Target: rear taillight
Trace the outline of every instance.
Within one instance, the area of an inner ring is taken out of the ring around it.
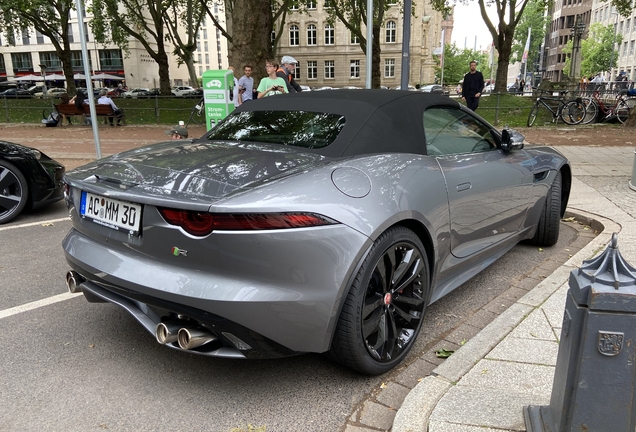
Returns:
[[[338,222],[321,215],[310,213],[303,213],[227,214],[216,214],[193,211],[159,208],[160,213],[168,223],[181,227],[187,233],[198,236],[205,236],[216,230],[271,230],[310,227],[337,224]]]

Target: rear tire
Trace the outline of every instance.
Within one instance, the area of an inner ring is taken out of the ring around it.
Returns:
[[[0,160],[0,224],[8,222],[17,216],[23,210],[27,203],[28,197],[28,184],[24,176],[15,166],[8,162]]]
[[[564,122],[569,125],[573,125],[580,124],[584,120],[586,115],[586,111],[584,105],[580,102],[575,101],[571,101],[566,103],[563,109],[561,116]]]
[[[629,117],[630,109],[627,103],[623,100],[621,100],[618,104],[616,108],[616,116],[621,124],[625,123]]]
[[[538,114],[539,108],[539,107],[538,103],[535,103],[529,114],[529,116],[527,122],[528,127],[531,127],[535,122]]]
[[[559,235],[561,212],[562,176],[561,172],[558,172],[547,194],[546,199],[542,213],[540,217],[535,235],[530,241],[531,244],[541,246],[552,246],[557,243]]]
[[[377,375],[389,371],[403,360],[415,342],[420,330],[429,297],[429,268],[425,250],[419,238],[409,229],[402,227],[393,227],[381,235],[375,242],[359,270],[347,296],[340,315],[330,350],[328,354],[331,359],[364,374]]]
[[[598,107],[595,101],[594,101],[589,98],[581,99],[585,107],[586,113],[585,117],[581,124],[589,124],[595,121],[598,114]]]

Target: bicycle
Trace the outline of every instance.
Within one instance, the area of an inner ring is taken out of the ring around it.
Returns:
[[[192,108],[190,116],[185,126],[186,127],[192,122],[198,125],[204,124],[206,119],[205,116],[205,109],[204,98],[203,98]]]
[[[534,124],[542,106],[552,114],[552,122],[556,123],[560,117],[567,125],[575,125],[581,123],[585,117],[586,114],[584,106],[579,98],[566,102],[562,96],[558,97],[553,97],[539,96],[532,108],[529,114],[527,124],[529,128]],[[533,90],[547,93],[549,91],[532,87]],[[550,105],[545,101],[553,102],[557,102],[556,108]],[[562,94],[567,94],[567,91]]]
[[[604,115],[601,121],[611,120],[609,119],[617,118],[620,123],[624,123],[627,119],[631,108],[626,100],[624,94],[619,94],[616,98],[613,106],[606,106],[601,98],[599,89],[594,91],[591,97],[583,98],[582,101],[585,106],[586,112],[585,120],[583,124],[591,123],[596,118],[600,112]]]

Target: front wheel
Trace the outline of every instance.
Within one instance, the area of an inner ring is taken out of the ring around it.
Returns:
[[[528,127],[530,127],[535,123],[538,113],[539,109],[539,105],[540,104],[536,103],[535,104],[531,110],[528,118],[527,123]]]
[[[363,263],[347,296],[340,315],[329,354],[332,359],[346,366],[365,374],[376,375],[389,371],[403,360],[414,344],[420,330],[429,295],[429,267],[425,250],[419,238],[409,229],[402,227],[394,227],[385,232],[377,239]]]
[[[25,177],[14,165],[8,162],[0,160],[0,224],[8,222],[17,216],[24,208],[27,202],[28,196],[28,185]]]
[[[586,115],[586,111],[585,107],[582,102],[572,101],[566,103],[561,113],[561,117],[564,122],[569,125],[575,125],[581,123],[585,119]]]
[[[560,226],[561,208],[562,176],[561,172],[557,172],[554,180],[547,194],[545,203],[537,227],[535,235],[530,241],[531,244],[541,246],[553,246],[558,241]]]
[[[629,116],[630,111],[630,107],[628,105],[625,101],[621,99],[621,101],[617,104],[616,111],[616,116],[618,119],[620,123],[625,123]]]
[[[597,117],[598,113],[598,106],[596,102],[590,98],[583,98],[582,103],[584,104],[586,113],[585,112],[585,117],[581,123],[582,124],[586,124],[593,123]]]

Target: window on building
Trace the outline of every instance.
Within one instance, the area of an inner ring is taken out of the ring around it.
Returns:
[[[22,44],[25,45],[29,45],[30,43],[30,39],[28,31],[28,29],[22,29]]]
[[[74,41],[73,29],[73,25],[69,23],[67,28],[68,36],[69,43],[73,43]]]
[[[331,79],[335,78],[335,65],[334,60],[325,60],[324,65],[324,71],[325,73],[324,78],[327,79]]]
[[[199,76],[202,76],[203,72],[203,67],[201,66],[199,66]]]
[[[299,8],[298,2],[297,0],[293,0],[290,5],[290,9],[294,11],[298,10]]]
[[[360,78],[360,60],[351,60],[350,65],[350,77],[353,78]]]
[[[317,30],[315,24],[311,24],[307,26],[307,45],[317,45]]]
[[[625,29],[626,33],[629,33],[631,30],[631,25],[630,27],[631,22],[630,21],[632,20],[628,19],[626,22]]]
[[[200,53],[199,52],[197,60],[199,64],[200,63],[201,65],[202,61],[202,54]]]
[[[563,43],[563,36],[559,36],[559,45],[562,45]]]
[[[357,35],[352,32],[351,35],[351,44],[359,44],[360,42],[360,41]]]
[[[199,51],[200,53],[201,49],[201,45],[200,41],[197,40],[197,49],[196,47],[197,51]]]
[[[332,4],[332,0],[324,0],[324,7],[325,9],[329,9],[333,7]]]
[[[2,54],[0,54],[0,72],[6,72],[6,68],[4,59],[4,55]],[[0,39],[0,43],[1,45],[1,41]]]
[[[55,52],[39,52],[39,64],[46,66],[49,69],[61,69],[63,64]]]
[[[289,34],[290,42],[290,46],[298,46],[299,44],[299,27],[296,25],[291,25],[290,28]]]
[[[33,65],[31,55],[31,53],[12,53],[11,56],[13,68],[18,71],[28,71],[32,69]]]
[[[88,24],[89,23],[85,22],[83,28],[84,26],[84,30],[85,38],[86,42],[90,41],[89,33]]]
[[[623,21],[621,21],[618,26],[618,33],[621,34],[623,30],[623,23],[624,25]]]
[[[573,15],[569,15],[568,17],[567,15],[566,24],[567,28],[571,28],[574,26],[575,16]]]
[[[40,33],[36,28],[36,40],[37,44],[43,44],[44,42],[44,37],[42,33]]]
[[[307,79],[317,79],[317,61],[308,61],[307,64]]]
[[[209,59],[209,55],[207,52],[205,55],[205,64],[209,64],[210,63]]]
[[[634,54],[635,42],[633,39],[630,43],[629,54],[629,56],[633,56]]]
[[[385,42],[388,43],[395,43],[396,41],[396,22],[394,21],[388,21],[386,24],[386,33]]]
[[[99,50],[100,65],[101,69],[107,69],[111,70],[116,69],[123,69],[123,58],[121,50],[117,49],[113,49],[109,50]]]
[[[312,9],[316,9],[316,1],[314,0],[308,0],[307,3],[307,8],[311,10]]]
[[[204,52],[208,52],[209,51],[208,46],[208,41],[204,41]]]
[[[83,72],[83,65],[82,52],[80,51],[71,51],[71,64],[73,69],[76,70],[80,70],[82,74]],[[89,69],[92,69],[92,58],[90,54],[90,52],[88,57],[89,61]]]
[[[384,77],[387,78],[391,78],[395,77],[395,59],[385,59],[384,64]]]
[[[301,78],[301,64],[302,63],[298,62],[295,67],[293,72],[292,75],[295,80],[300,80]]]
[[[335,43],[335,30],[333,26],[334,25],[328,24],[326,25],[325,26],[325,31],[324,35],[325,35],[324,41],[325,45],[334,45]]]
[[[207,39],[208,35],[207,37],[207,29],[202,29],[203,39]]]

